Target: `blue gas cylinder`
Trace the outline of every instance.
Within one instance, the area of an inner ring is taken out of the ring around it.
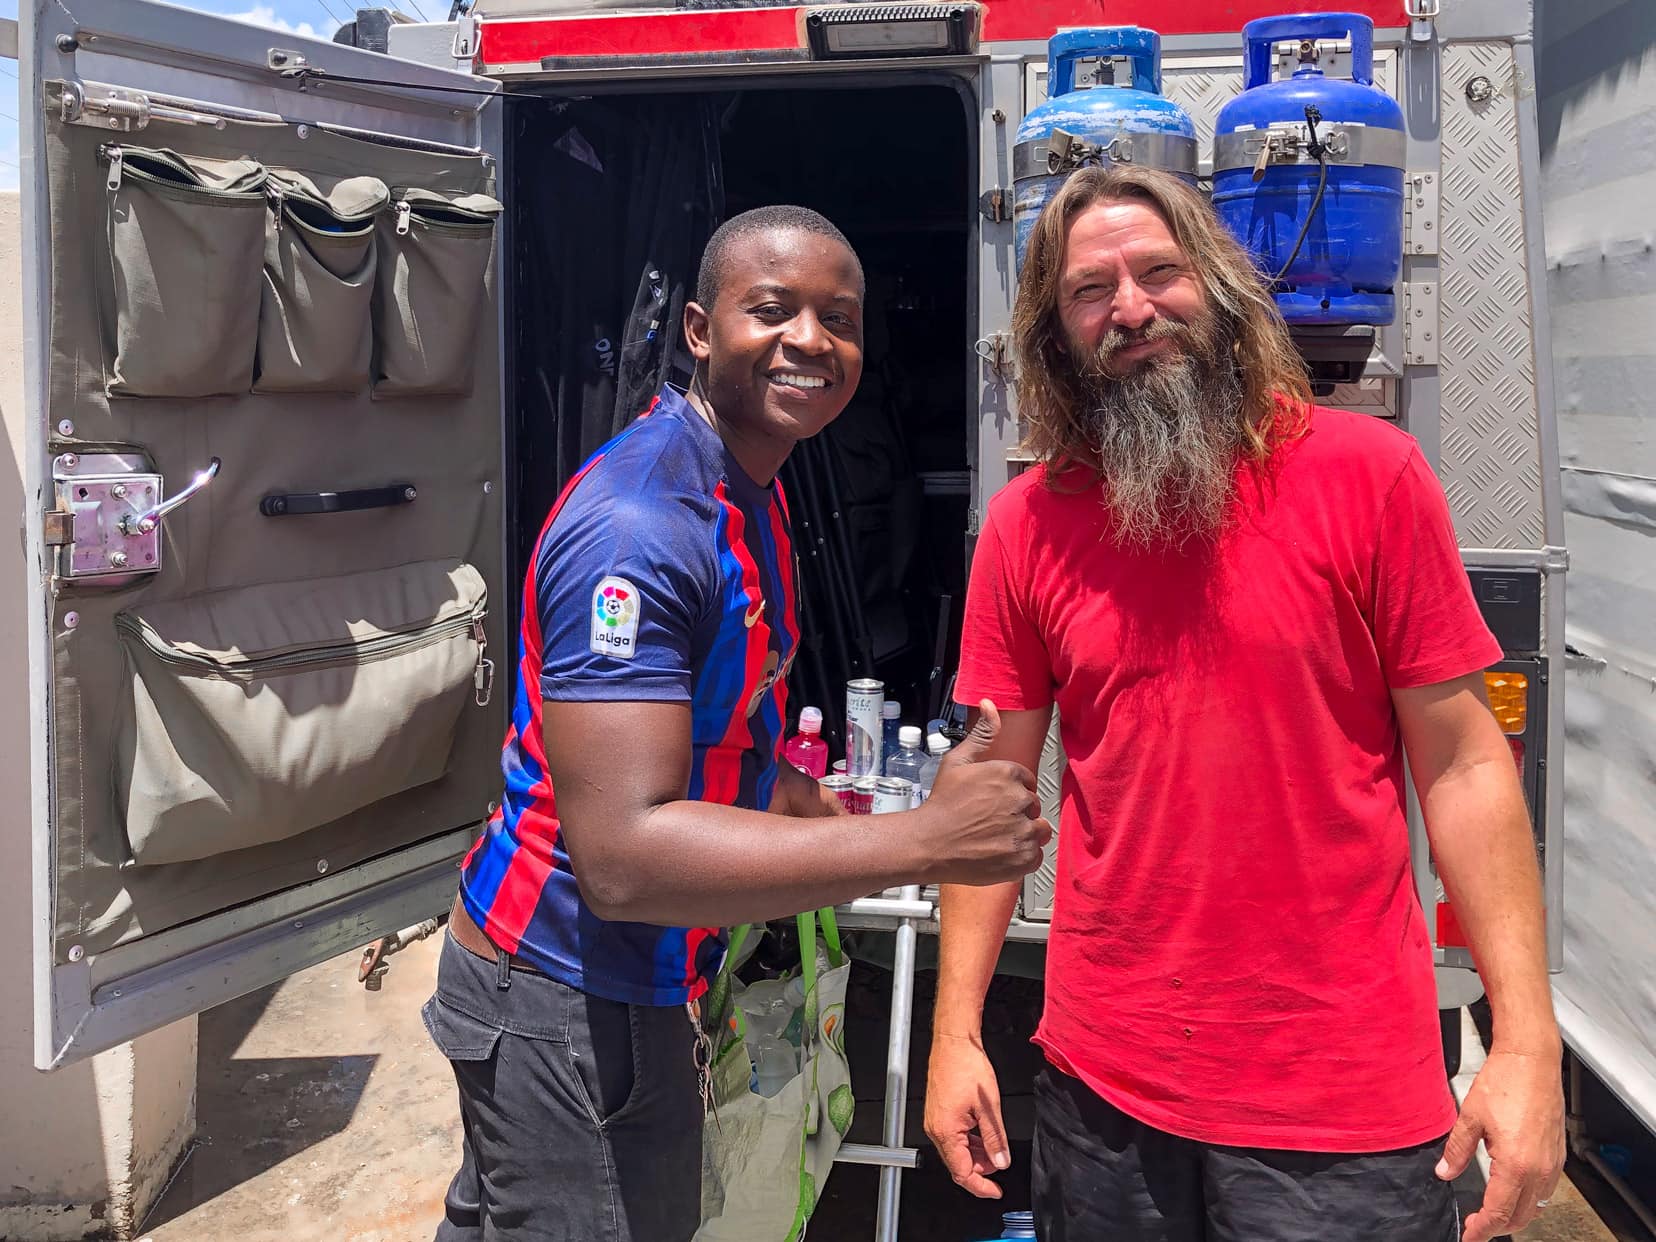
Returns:
[[[994,1239],[989,1239],[984,1242],[1002,1242],[1009,1239],[1032,1239],[1036,1237],[1033,1214],[1031,1211],[1014,1211],[1002,1214],[1003,1232]]]
[[[1048,42],[1047,101],[1030,110],[1017,130],[1013,155],[1015,259],[1021,270],[1029,234],[1041,211],[1075,168],[1113,163],[1134,164],[1174,172],[1194,184],[1197,166],[1197,144],[1194,124],[1186,110],[1161,94],[1160,36],[1138,26],[1061,31]],[[1126,56],[1131,64],[1132,86],[1105,85],[1079,90],[1074,88],[1076,63],[1084,58]]]
[[[1373,22],[1365,16],[1337,11],[1258,19],[1244,25],[1245,90],[1220,111],[1215,132],[1213,205],[1226,226],[1253,254],[1264,274],[1277,279],[1276,301],[1290,324],[1385,326],[1395,320],[1395,287],[1402,273],[1405,137],[1403,112],[1397,101],[1373,84]],[[1316,39],[1348,37],[1351,43],[1351,80],[1327,77],[1317,62]],[[1300,41],[1300,67],[1289,80],[1272,81],[1274,45],[1286,39]]]

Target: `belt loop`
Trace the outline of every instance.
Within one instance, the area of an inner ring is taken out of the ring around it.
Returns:
[[[511,955],[504,950],[497,947],[496,952],[497,974],[496,986],[499,991],[507,991],[511,986],[510,970],[511,966]]]

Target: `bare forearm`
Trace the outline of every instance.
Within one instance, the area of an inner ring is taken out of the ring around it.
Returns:
[[[916,870],[925,866],[910,842],[920,837],[911,818],[928,814],[924,809],[896,815],[797,818],[686,800],[663,804],[643,817],[624,849],[607,849],[601,862],[578,860],[576,869],[589,900],[605,919],[671,926],[713,926],[765,921],[852,900],[897,884],[917,882]]]
[[[1503,743],[1501,752],[1443,774],[1423,796],[1423,808],[1437,865],[1490,999],[1496,1043],[1510,1050],[1554,1054],[1559,1045],[1547,969],[1544,915],[1540,876],[1527,813]]]
[[[941,890],[939,969],[933,1031],[937,1037],[980,1038],[983,1003],[1018,897],[1020,885],[1016,882],[978,888],[946,884]]]

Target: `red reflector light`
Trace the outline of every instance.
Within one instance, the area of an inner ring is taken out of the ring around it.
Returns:
[[[1437,907],[1437,945],[1444,948],[1451,947],[1468,947],[1466,937],[1449,902],[1438,902]]]
[[[1518,737],[1509,737],[1507,739],[1520,776],[1522,776],[1524,771],[1525,750],[1523,740]]]

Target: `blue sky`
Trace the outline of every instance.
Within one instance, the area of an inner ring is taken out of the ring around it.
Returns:
[[[208,11],[304,35],[330,38],[341,20],[355,11],[356,0],[171,0],[182,7]],[[17,62],[0,58],[0,190],[17,187],[18,139],[17,127],[18,105]],[[448,10],[447,0],[404,0],[399,6],[412,15],[424,14],[439,20]],[[0,0],[0,16],[16,18],[19,0]]]

